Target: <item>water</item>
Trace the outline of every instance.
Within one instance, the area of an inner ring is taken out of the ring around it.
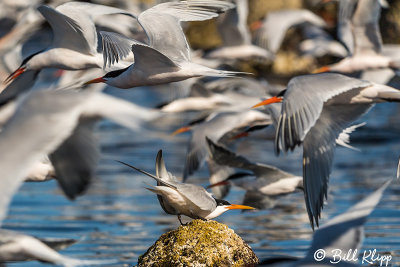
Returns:
[[[77,243],[60,252],[64,255],[85,259],[116,259],[117,263],[107,266],[131,266],[137,263],[137,259],[154,243],[161,234],[178,227],[179,223],[176,216],[166,215],[162,210],[155,196],[144,188],[144,182],[154,183],[152,180],[114,161],[121,160],[153,173],[155,157],[159,149],[163,149],[167,169],[178,176],[182,173],[187,141],[190,135],[184,135],[173,138],[153,138],[121,128],[109,122],[102,122],[97,132],[103,154],[97,173],[97,177],[92,186],[85,195],[72,202],[66,199],[59,190],[55,181],[43,183],[25,183],[13,199],[8,217],[4,223],[4,228],[15,230],[39,237],[58,237],[79,239]],[[363,118],[369,123],[352,136],[353,143],[361,152],[341,148],[337,149],[330,183],[329,204],[325,207],[322,217],[322,224],[335,215],[339,214],[371,192],[388,179],[395,176],[398,157],[400,153],[400,129],[397,125],[399,110],[396,104],[379,104]],[[218,222],[225,223],[249,243],[260,259],[283,255],[304,256],[309,246],[312,233],[305,210],[303,194],[299,192],[282,198],[274,209],[251,212],[230,211],[217,218]],[[376,249],[381,253],[390,253],[394,258],[391,262],[392,266],[398,266],[400,262],[400,187],[397,181],[390,185],[378,207],[368,219],[363,249]],[[272,142],[262,138],[262,134],[258,134],[242,141],[237,150],[251,160],[271,164],[300,175],[301,171],[301,149],[297,149],[292,153],[275,158]],[[153,90],[137,89],[135,90],[108,90],[112,94],[117,95],[143,105],[152,106],[161,101],[160,94]],[[169,133],[189,118],[172,116],[166,125],[159,126],[157,132]],[[204,166],[196,175],[190,178],[190,182],[202,185],[207,185],[207,170]],[[226,199],[232,203],[240,203],[245,193],[239,189],[233,189]],[[38,262],[26,262],[24,263],[10,263],[9,266],[49,266]]]

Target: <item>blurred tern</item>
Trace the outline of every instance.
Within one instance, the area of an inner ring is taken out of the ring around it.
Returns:
[[[248,2],[247,0],[235,0],[236,8],[229,10],[224,14],[221,17],[217,22],[218,29],[223,41],[223,47],[217,49],[207,54],[207,58],[211,58],[227,60],[238,59],[246,60],[254,58],[265,60],[272,60],[272,54],[268,51],[251,43],[251,36],[247,26],[247,20],[249,11]]]
[[[367,221],[369,215],[375,210],[381,199],[386,189],[393,180],[390,179],[373,192],[343,213],[336,216],[331,219],[314,233],[311,245],[309,248],[305,257],[301,259],[297,259],[292,257],[285,257],[278,260],[272,258],[262,261],[259,266],[284,267],[307,267],[312,266],[327,267],[333,265],[343,267],[352,267],[361,266],[357,256],[355,258],[349,257],[343,257],[339,262],[335,254],[338,250],[349,253],[354,252],[361,251],[361,246],[365,237],[364,230],[364,225]],[[315,256],[317,251],[325,251],[324,256],[317,261]],[[392,256],[390,254],[380,260],[384,264],[391,260]]]
[[[379,68],[400,68],[399,62],[388,57],[382,54],[382,40],[379,26],[379,22],[381,7],[384,1],[370,0],[361,0],[359,1],[349,0],[339,2],[339,11],[338,34],[339,39],[344,43],[349,53],[349,57],[347,57],[337,63],[319,68],[314,72],[325,72],[329,71],[347,73]]]
[[[212,188],[216,186],[224,185],[232,183],[241,187],[248,191],[259,192],[268,196],[274,196],[286,194],[294,192],[297,189],[303,189],[303,178],[283,171],[275,167],[260,163],[252,163],[247,159],[234,153],[223,147],[216,144],[207,138],[209,153],[212,159],[219,165],[226,165],[232,167],[250,171],[252,173],[242,173],[242,175],[232,175],[225,180],[217,183],[212,184],[207,188]],[[255,179],[243,179],[247,176],[252,176],[257,178]]]
[[[13,196],[27,176],[31,173],[37,164],[48,154],[54,167],[58,182],[68,197],[73,198],[84,191],[90,182],[99,155],[92,131],[96,120],[100,117],[106,117],[136,130],[139,124],[136,118],[152,116],[128,102],[100,93],[93,92],[47,91],[42,90],[27,94],[10,103],[0,110],[0,118],[9,117],[4,125],[0,134],[0,151],[7,151],[7,157],[2,158],[0,162],[0,224],[6,216],[9,204]],[[4,232],[0,229],[0,243],[5,242],[0,247],[0,261],[13,259],[15,255],[27,255],[36,259],[66,266],[104,264],[106,261],[84,261],[63,256],[32,237],[16,233]]]
[[[111,14],[125,14],[133,17],[135,16],[121,9],[88,3],[76,2],[69,2],[54,8],[44,5],[39,6],[38,10],[49,23],[53,31],[53,42],[49,47],[25,58],[19,68],[12,73],[5,81],[6,83],[16,78],[26,71],[31,70],[39,70],[43,68],[58,68],[68,70],[78,70],[92,68],[100,68],[104,65],[102,54],[97,52],[98,41],[97,40],[97,34],[93,18],[97,16]]]
[[[183,177],[184,181],[199,168],[208,157],[208,153],[206,140],[206,136],[216,142],[223,142],[232,141],[232,137],[236,136],[238,133],[242,133],[246,129],[258,125],[269,125],[273,123],[270,115],[260,112],[251,112],[255,110],[249,110],[245,111],[212,113],[204,122],[200,122],[196,124],[183,127],[175,131],[173,134],[174,135],[188,131],[192,131],[192,136],[189,143],[188,148]]]
[[[288,29],[294,26],[302,24],[307,22],[315,25],[319,27],[325,27],[326,25],[322,18],[321,18],[310,11],[305,9],[300,10],[283,10],[271,12],[268,13],[263,22],[259,23],[258,28],[256,34],[256,43],[262,47],[269,50],[273,53],[277,53],[284,39],[286,33]]]
[[[14,231],[2,229],[0,229],[0,263],[31,260],[37,260],[43,262],[50,263],[67,267],[82,266],[101,265],[115,263],[115,260],[84,260],[67,257],[60,254],[54,249],[58,249],[59,245],[58,244],[51,244],[44,240],[40,240],[34,237]],[[64,240],[65,245],[59,244],[63,246],[70,244],[70,240]]]
[[[227,1],[211,0],[207,1],[203,0],[190,0],[192,1],[171,2],[163,3],[155,6],[143,12],[138,16],[138,20],[145,31],[149,41],[147,45],[115,33],[102,32],[104,62],[107,64],[113,64],[126,56],[132,51],[134,55],[135,63],[126,68],[110,72],[103,76],[87,82],[86,84],[102,82],[112,86],[124,89],[140,86],[161,84],[180,81],[193,77],[207,76],[224,77],[234,76],[238,72],[225,71],[212,69],[195,63],[191,61],[190,50],[187,40],[181,27],[180,22],[185,21],[202,21],[217,17],[219,13],[235,6]]]
[[[119,161],[117,161],[136,170],[156,180],[158,185],[147,189],[155,193],[159,196],[160,203],[165,212],[173,215],[177,215],[181,225],[182,223],[180,215],[185,215],[191,218],[196,219],[210,220],[229,210],[238,209],[255,209],[248,206],[232,204],[224,200],[216,199],[202,187],[197,185],[182,183],[170,179],[170,175],[166,170],[162,156],[162,151],[160,150],[157,156],[157,162],[158,170],[161,170],[157,176],[151,174],[126,163]]]
[[[375,103],[390,101],[400,101],[400,91],[390,87],[333,73],[298,76],[290,80],[286,89],[279,95],[266,100],[254,106],[255,107],[283,101],[281,113],[277,127],[275,139],[275,150],[278,155],[280,150],[288,151],[303,144],[303,175],[306,206],[312,228],[314,228],[314,220],[317,226],[327,194],[329,177],[331,171],[336,138],[344,128],[367,112]]]

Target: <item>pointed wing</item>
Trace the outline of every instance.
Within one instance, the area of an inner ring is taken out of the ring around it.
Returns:
[[[187,199],[189,200],[200,209],[206,211],[211,211],[215,209],[216,205],[217,205],[215,200],[210,193],[207,192],[203,187],[191,184],[182,184],[184,183],[177,185],[177,191]]]
[[[247,27],[248,5],[247,0],[236,0],[236,8],[229,10],[221,16],[223,18],[219,21],[218,26],[219,32],[222,38],[224,46],[236,46],[244,44],[251,44],[251,38]]]
[[[100,31],[100,34],[102,38],[103,55],[103,59],[104,63],[103,67],[104,69],[107,65],[110,66],[116,63],[120,60],[128,56],[132,51],[132,44],[142,44],[134,39],[129,38],[117,33]]]
[[[134,16],[124,10],[106,6],[88,3],[74,2],[69,2],[59,6],[55,9],[45,5],[38,6],[39,11],[49,23],[53,30],[54,37],[53,40],[53,47],[61,47],[71,49],[86,54],[92,55],[96,54],[97,46],[97,34],[93,20],[94,17],[102,15],[113,14],[124,14]]]
[[[299,24],[307,22],[314,24],[318,26],[323,27],[327,24],[319,17],[310,11],[304,9],[302,10],[284,10],[272,12],[269,12],[265,19],[264,19],[262,27],[257,31],[256,36],[257,44],[265,48],[274,53],[276,53],[279,49],[288,29]]]
[[[222,146],[215,143],[211,140],[207,138],[208,147],[211,156],[215,161],[217,163],[221,165],[231,166],[229,167],[244,169],[252,171],[257,178],[263,177],[263,178],[271,183],[280,180],[280,179],[295,176],[291,174],[283,171],[273,166],[257,163],[253,163],[244,157],[237,154],[227,149]]]
[[[310,219],[311,226],[314,228],[314,222],[319,226],[319,220],[324,201],[327,197],[328,184],[334,155],[334,151],[336,144],[335,140],[343,129],[347,127],[352,122],[356,120],[371,108],[373,104],[355,104],[351,105],[340,105],[324,106],[323,110],[315,124],[309,131],[306,136],[303,143],[303,179],[305,199],[307,211]]]
[[[89,17],[81,14],[71,17],[57,10],[45,5],[37,7],[39,11],[49,23],[53,31],[53,41],[52,46],[66,48],[80,52],[84,54],[93,55],[95,54],[97,45],[97,37],[94,24]]]
[[[275,151],[279,154],[280,148],[286,151],[293,149],[303,141],[307,133],[316,122],[322,111],[324,103],[335,96],[348,91],[359,88],[363,88],[372,85],[370,82],[352,78],[340,74],[330,73],[318,74],[299,76],[290,80],[285,94],[280,117],[277,126],[275,142]]]
[[[158,150],[160,151],[157,153],[156,162],[156,176],[164,180],[169,181],[176,182],[176,179],[166,169],[162,154],[162,150]],[[168,202],[164,201],[163,197],[157,193],[157,197],[162,208],[166,213],[171,214],[176,214],[175,209],[171,206],[170,206]],[[157,186],[159,186],[163,184],[157,181]]]
[[[391,182],[393,180],[389,180],[374,192],[350,208],[345,212],[329,220],[327,224],[324,225],[314,233],[311,247],[309,249],[305,259],[315,261],[313,256],[316,250],[323,249],[327,252],[326,258],[332,258],[331,254],[335,249],[339,249],[343,251],[354,251],[360,248],[364,236],[363,227],[368,217],[378,204],[385,190]]]
[[[374,0],[357,1],[353,0],[340,1],[339,10],[339,19],[338,36],[341,41],[345,44],[351,55],[367,53],[380,53],[382,49],[382,40],[379,27],[379,22],[381,7],[381,2]]]
[[[97,119],[81,119],[71,136],[66,139],[49,157],[54,167],[57,181],[64,192],[70,199],[73,199],[84,192],[88,187],[95,173],[95,169],[97,165],[100,154],[95,138],[93,135],[93,130]]]
[[[17,109],[14,114],[7,122],[2,129],[0,136],[0,151],[7,151],[7,155],[0,163],[0,192],[0,222],[3,220],[7,213],[9,203],[12,197],[31,170],[31,168],[47,154],[53,151],[73,130],[75,126],[78,114],[79,105],[84,101],[79,95],[56,91],[35,91],[19,99]],[[22,143],[22,145],[16,145]]]
[[[218,164],[211,158],[209,158],[207,162],[208,167],[210,176],[209,178],[209,182],[210,184],[214,184],[225,180],[230,176],[234,174],[235,170],[232,168],[227,166],[223,166]],[[229,192],[231,187],[230,183],[225,185],[215,186],[211,188],[212,192],[212,193],[216,198],[221,199],[223,199]]]
[[[225,1],[213,0],[189,0],[191,1],[170,2],[159,4],[143,12],[139,15],[138,20],[148,36],[149,41],[149,45],[174,61],[190,61],[190,52],[188,43],[181,27],[180,22],[185,21],[200,21],[210,19],[219,15],[218,13],[234,6],[230,3]]]

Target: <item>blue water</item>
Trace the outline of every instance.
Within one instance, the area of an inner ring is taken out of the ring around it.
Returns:
[[[151,179],[131,170],[115,161],[120,160],[133,164],[138,167],[154,173],[154,162],[157,151],[163,148],[165,160],[168,170],[178,176],[182,173],[189,134],[170,139],[167,134],[181,125],[189,116],[174,117],[163,125],[153,125],[156,131],[166,133],[166,138],[150,138],[140,133],[134,133],[108,122],[102,122],[99,126],[97,133],[102,149],[102,157],[97,172],[97,178],[85,195],[72,202],[63,196],[55,181],[40,183],[25,183],[13,199],[4,227],[39,237],[58,237],[80,239],[77,243],[60,252],[65,255],[85,259],[116,259],[117,263],[108,266],[131,266],[137,263],[137,259],[155,242],[160,235],[179,226],[176,216],[167,215],[162,211],[156,198],[152,193],[144,189],[144,182],[153,183]],[[398,121],[399,107],[395,104],[379,104],[362,119],[368,123],[352,136],[353,145],[362,150],[360,152],[342,148],[337,149],[331,177],[329,199],[322,216],[322,224],[335,215],[339,214],[371,192],[388,179],[395,176],[398,157],[400,153],[400,125]],[[226,224],[248,242],[260,259],[282,255],[303,256],[309,246],[312,233],[305,210],[303,193],[299,192],[281,198],[274,209],[250,212],[230,211],[217,218],[219,222]],[[389,253],[395,258],[391,261],[392,267],[400,264],[400,186],[397,180],[386,191],[378,207],[369,218],[366,228],[366,236],[363,249],[375,249],[379,252]],[[237,151],[252,160],[275,165],[287,171],[301,175],[301,149],[297,149],[292,153],[278,157],[274,156],[272,142],[264,139],[261,132],[249,138],[242,140]],[[159,91],[146,89],[126,90],[107,90],[111,93],[145,106],[154,106],[169,95],[165,90],[162,97]],[[208,181],[207,167],[204,167],[188,181],[205,186]],[[226,199],[232,203],[240,203],[244,194],[242,190],[234,188]],[[11,263],[9,266],[49,266],[38,262]]]

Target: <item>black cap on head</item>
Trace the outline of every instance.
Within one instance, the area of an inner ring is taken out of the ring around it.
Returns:
[[[227,206],[231,205],[228,201],[221,199],[217,199],[215,198],[217,205],[218,206]]]

